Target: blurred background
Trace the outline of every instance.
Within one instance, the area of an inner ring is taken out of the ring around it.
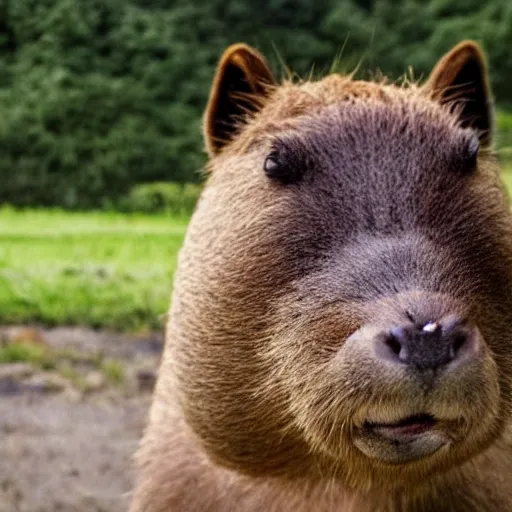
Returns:
[[[441,55],[462,39],[477,39],[487,52],[497,110],[496,148],[503,163],[503,180],[512,187],[512,4],[509,0],[265,0],[9,0],[0,0],[0,511],[125,511],[132,478],[131,457],[143,427],[157,368],[176,257],[201,186],[201,168],[205,160],[199,124],[219,54],[231,43],[243,40],[264,52],[278,77],[289,67],[300,76],[319,76],[333,69],[349,72],[358,67],[358,77],[367,78],[378,70],[396,80],[412,67],[416,78],[426,77]]]

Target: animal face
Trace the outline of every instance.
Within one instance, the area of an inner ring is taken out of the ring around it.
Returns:
[[[212,460],[245,473],[293,478],[304,476],[339,478],[354,486],[397,488],[450,468],[476,455],[497,438],[510,418],[512,402],[512,227],[491,144],[490,102],[484,62],[476,45],[463,42],[440,61],[425,86],[400,87],[332,75],[317,82],[276,85],[261,55],[243,44],[230,48],[221,60],[205,117],[206,144],[210,154],[208,183],[192,220],[179,263],[169,327],[170,346],[163,369],[170,373],[185,419]]]

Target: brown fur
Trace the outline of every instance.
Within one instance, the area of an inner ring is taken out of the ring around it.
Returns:
[[[276,84],[261,55],[242,45],[228,49],[220,64],[205,117],[205,139],[210,154],[208,182],[192,220],[179,259],[165,348],[148,427],[137,456],[139,471],[131,512],[235,512],[512,511],[512,236],[512,225],[495,158],[490,148],[491,105],[483,57],[474,43],[464,42],[442,59],[425,85],[398,86],[354,80],[349,76],[331,75],[317,82]],[[475,357],[451,371],[427,376],[403,367],[389,367],[368,348],[376,336],[396,324],[444,319],[455,314],[468,320],[478,349]],[[388,422],[424,411],[441,420],[452,441],[433,453],[405,463],[388,463],[356,444],[359,430],[365,421]],[[264,162],[269,153],[280,157],[298,179],[287,185],[264,174]],[[481,145],[476,161],[472,157],[476,133]]]

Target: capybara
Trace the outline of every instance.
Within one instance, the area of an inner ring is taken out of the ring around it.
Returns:
[[[357,81],[353,76],[331,74],[319,80],[277,82],[259,52],[241,43],[228,48],[220,60],[204,119],[208,177],[180,253],[162,361],[147,429],[137,455],[138,477],[131,508],[133,512],[239,512],[511,511],[512,503],[512,222],[492,143],[493,108],[485,60],[476,42],[464,41],[441,59],[425,82]]]

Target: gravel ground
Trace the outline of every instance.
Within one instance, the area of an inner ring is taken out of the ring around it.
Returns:
[[[79,328],[60,328],[49,330],[18,327],[0,327],[0,341],[11,343],[21,336],[43,344],[53,350],[72,349],[76,360],[76,373],[86,385],[81,386],[54,371],[49,372],[25,363],[0,364],[0,512],[119,512],[127,510],[133,478],[132,457],[143,430],[151,398],[151,392],[161,348],[161,334],[142,337],[128,336]],[[123,382],[111,382],[96,369],[87,365],[78,356],[89,357],[99,355],[113,358],[124,368]]]

